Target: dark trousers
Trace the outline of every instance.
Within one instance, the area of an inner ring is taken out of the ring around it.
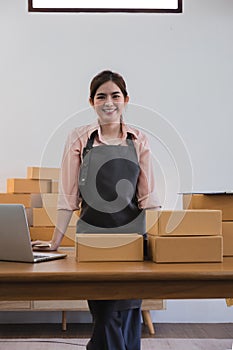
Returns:
[[[141,326],[141,308],[136,308],[119,311],[114,311],[115,301],[88,301],[89,306],[93,319],[93,329],[92,336],[87,345],[87,350],[140,350]]]

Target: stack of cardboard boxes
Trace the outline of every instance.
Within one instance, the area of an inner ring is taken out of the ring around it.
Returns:
[[[196,210],[199,209],[222,210],[222,224],[223,246],[223,256],[233,256],[233,193],[213,193],[211,194],[199,193],[195,194],[183,194],[183,209],[192,209]]]
[[[223,258],[222,229],[222,218],[220,210],[184,210],[170,211],[148,211],[147,214],[148,239],[149,243],[149,253],[152,260],[157,263],[165,263],[210,262],[221,262]]]
[[[59,168],[38,167],[27,167],[27,174],[26,178],[15,178],[7,179],[7,193],[0,193],[0,203],[7,203],[14,204],[19,203],[25,205],[31,237],[32,240],[50,240],[52,236],[56,223],[58,191]],[[78,216],[78,212],[74,212],[69,226],[61,245],[68,246],[74,246],[75,236],[75,227]]]
[[[195,193],[193,194],[183,194],[183,205],[184,209],[204,209],[202,208],[209,209],[218,209],[222,211],[222,225],[223,247],[223,256],[233,256],[233,193],[214,193],[210,194],[204,193]],[[227,298],[226,302],[228,306],[233,306],[233,298]]]

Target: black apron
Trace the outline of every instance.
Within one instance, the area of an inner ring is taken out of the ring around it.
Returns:
[[[145,211],[138,208],[137,195],[137,185],[140,169],[135,148],[131,138],[131,134],[127,133],[127,146],[113,145],[104,145],[93,147],[94,139],[98,131],[94,131],[88,140],[83,152],[83,161],[80,170],[79,185],[79,189],[82,199],[80,218],[77,222],[76,233],[136,233],[145,234]],[[107,313],[113,310],[125,310],[141,307],[141,300],[129,299],[131,300],[108,300],[103,304]],[[98,309],[99,301],[89,301],[89,306],[93,309]]]
[[[105,145],[93,147],[94,139],[98,131],[95,131],[88,140],[83,152],[83,161],[80,170],[79,185],[79,189],[82,201],[80,217],[77,223],[77,233],[136,233],[145,234],[145,211],[138,208],[137,195],[137,185],[140,169],[135,148],[131,138],[131,134],[127,133],[127,146],[113,145]]]

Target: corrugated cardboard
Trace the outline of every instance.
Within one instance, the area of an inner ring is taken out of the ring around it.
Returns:
[[[143,239],[142,235],[131,233],[133,234],[76,234],[76,257],[77,261],[81,262],[102,261],[143,261]]]
[[[52,181],[51,188],[51,192],[54,193],[58,193],[59,191],[59,182],[57,181]]]
[[[161,212],[160,211],[152,210],[146,210],[146,232],[154,235],[158,235],[158,222],[159,216]]]
[[[158,235],[165,236],[189,236],[202,235],[200,236],[209,235],[222,235],[222,215],[220,210],[178,210],[176,211],[161,211],[159,216],[158,223]]]
[[[10,179],[7,179],[7,193],[47,193],[51,192],[51,180],[38,180],[19,178],[14,178]]]
[[[220,210],[178,210],[174,211],[168,210],[160,211],[146,210],[146,223],[147,233],[154,235],[169,236],[173,236],[200,235],[220,235],[222,226],[221,223],[222,216]]]
[[[31,226],[33,222],[33,208],[27,208],[25,209],[28,223],[29,226]],[[13,217],[12,219],[14,219]]]
[[[43,240],[48,241],[52,239],[52,237],[54,230],[54,226],[52,227],[29,227],[31,238],[33,241],[36,240]],[[66,232],[61,243],[61,246],[74,247],[75,245],[75,239],[76,231],[76,227],[68,227]]]
[[[223,258],[223,243],[222,236],[209,236],[169,237],[165,237],[150,235],[148,235],[149,243],[149,249],[150,255],[153,261],[157,263],[174,263],[209,262],[222,262]]]
[[[41,194],[43,205],[43,207],[47,208],[48,207],[53,207],[57,208],[58,196],[58,194],[56,193],[43,193],[45,194]]]
[[[166,309],[166,300],[156,299],[145,299],[142,301],[142,305],[141,309],[144,310],[162,310]]]
[[[222,220],[224,221],[233,220],[233,194],[183,194],[183,208],[186,209],[203,209],[222,210]]]
[[[0,203],[7,204],[22,204],[26,207],[24,208],[37,207],[42,207],[42,201],[41,194],[25,194],[5,193],[0,193]]]
[[[33,226],[55,226],[57,221],[57,209],[53,207],[49,207],[47,208],[33,208]],[[70,226],[76,226],[77,221],[78,219],[79,211],[74,211],[70,221]]]
[[[223,244],[223,256],[233,256],[233,221],[227,221],[222,223]]]
[[[27,178],[30,179],[48,179],[57,180],[59,179],[59,175],[60,169],[58,168],[40,167],[27,167]]]

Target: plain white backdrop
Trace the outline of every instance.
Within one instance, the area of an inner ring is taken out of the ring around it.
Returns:
[[[182,207],[178,192],[192,190],[233,190],[233,164],[232,160],[233,94],[233,2],[229,0],[184,0],[184,14],[129,14],[27,13],[27,0],[0,0],[0,107],[1,125],[0,148],[0,192],[6,191],[6,178],[25,177],[27,166],[59,166],[66,136],[73,127],[93,121],[95,116],[88,104],[89,83],[94,75],[104,69],[111,69],[121,73],[126,79],[130,96],[130,104],[126,111],[125,118],[128,122],[144,130],[150,139],[159,194],[164,208]],[[224,300],[169,301],[167,310],[152,315],[157,322],[229,322],[233,321],[233,308],[227,308]],[[0,314],[0,322],[6,321],[5,314]]]

